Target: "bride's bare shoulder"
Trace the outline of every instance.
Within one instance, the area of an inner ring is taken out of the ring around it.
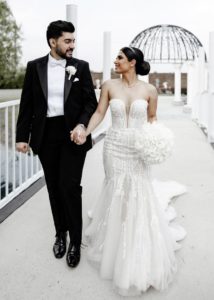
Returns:
[[[103,84],[103,86],[107,87],[108,88],[114,87],[116,85],[120,82],[120,79],[108,79],[110,80],[106,80]]]
[[[148,92],[153,93],[157,92],[156,87],[153,85],[149,83],[142,81],[142,83],[141,83],[143,88],[147,90]]]

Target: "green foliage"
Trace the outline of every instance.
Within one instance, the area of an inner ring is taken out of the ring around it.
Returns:
[[[12,13],[6,1],[4,0],[0,0],[0,88],[17,88],[21,86],[23,79],[23,71],[21,67],[20,68],[21,48],[20,44],[21,38],[21,31],[19,26],[17,25]]]

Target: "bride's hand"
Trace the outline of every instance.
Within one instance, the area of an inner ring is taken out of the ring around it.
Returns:
[[[86,141],[86,131],[82,126],[78,125],[73,129],[75,130],[71,131],[70,132],[70,137],[71,141],[72,141],[78,145],[81,145],[85,143]]]
[[[86,136],[80,136],[78,139],[77,144],[80,145],[84,144],[86,141]]]

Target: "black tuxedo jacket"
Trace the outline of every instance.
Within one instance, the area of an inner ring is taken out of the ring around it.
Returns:
[[[47,72],[48,54],[47,56],[37,59],[28,63],[22,92],[20,105],[16,131],[16,142],[29,142],[32,149],[35,154],[38,153],[42,142],[47,114],[47,93],[48,87]],[[67,65],[73,65],[77,70],[70,80],[68,79],[69,75],[68,72],[65,72],[64,99],[64,114],[68,129],[71,130],[79,123],[83,124],[87,126],[89,121],[97,106],[97,102],[88,63],[82,60],[72,58],[67,61]],[[91,136],[88,136],[86,143],[80,146],[72,143],[73,147],[80,150],[86,151],[90,149],[92,145],[91,140]]]

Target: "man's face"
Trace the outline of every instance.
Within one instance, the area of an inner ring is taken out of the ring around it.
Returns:
[[[51,47],[52,51],[54,51],[57,56],[64,59],[72,57],[73,51],[75,48],[75,37],[74,33],[67,32],[63,32],[61,37],[60,37],[57,39],[50,39]]]

